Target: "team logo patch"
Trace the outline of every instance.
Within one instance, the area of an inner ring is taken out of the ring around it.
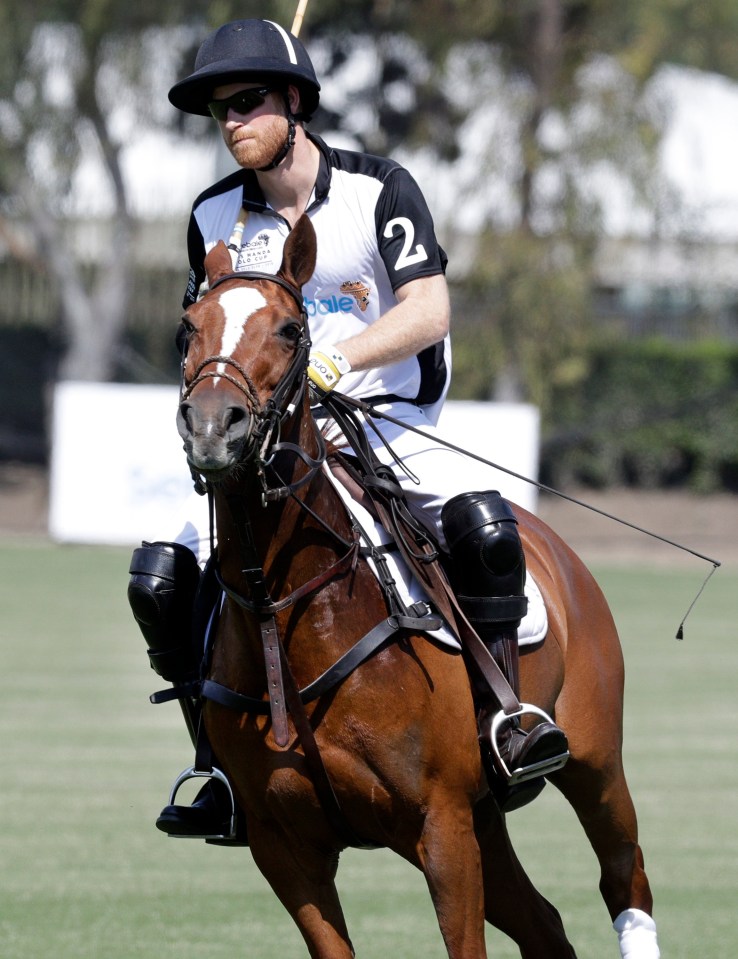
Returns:
[[[256,266],[265,266],[272,263],[271,253],[269,249],[270,236],[266,233],[261,233],[248,242],[242,245],[238,255],[236,267],[237,271],[252,269]]]
[[[369,303],[370,289],[360,281],[346,281],[341,284],[340,289],[342,293],[350,294],[355,300],[362,312],[365,312]]]

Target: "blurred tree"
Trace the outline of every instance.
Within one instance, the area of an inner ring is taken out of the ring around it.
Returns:
[[[133,224],[126,180],[121,165],[123,149],[154,125],[171,125],[178,122],[161,93],[177,77],[183,57],[190,63],[203,32],[202,4],[189,0],[163,0],[155,6],[143,0],[49,0],[33,5],[16,0],[4,0],[0,14],[0,227],[10,218],[23,217],[31,232],[22,240],[5,227],[1,232],[11,240],[11,254],[51,273],[58,291],[65,348],[60,374],[64,379],[110,380],[116,368],[116,352],[128,315],[133,279]],[[83,268],[70,245],[67,224],[71,184],[83,158],[92,155],[102,161],[113,199],[111,238],[98,249],[94,271]],[[260,15],[262,4],[215,0],[208,10],[216,22],[236,16]],[[293,3],[274,3],[287,15]]]
[[[680,0],[516,0],[356,0],[347,14],[339,0],[327,0],[312,7],[310,34],[328,45],[327,72],[339,74],[359,51],[372,50],[376,82],[350,88],[343,116],[330,116],[332,126],[342,124],[366,150],[382,153],[419,148],[438,158],[437,178],[448,183],[456,210],[476,207],[479,241],[470,263],[456,318],[454,395],[534,400],[547,410],[555,383],[587,375],[587,347],[591,316],[592,262],[602,228],[602,198],[617,188],[630,208],[649,219],[658,228],[666,212],[675,220],[679,206],[658,171],[657,159],[664,105],[644,93],[648,81],[665,61],[734,73],[738,70],[738,7],[733,0],[707,0],[699,6]],[[478,161],[465,186],[454,163],[463,153]],[[487,371],[480,370],[480,355],[488,357]],[[497,209],[485,196],[498,196]]]
[[[316,126],[349,131],[366,149],[382,152],[421,147],[439,160],[438,175],[457,191],[456,158],[473,146],[479,159],[471,187],[475,200],[491,192],[492,173],[506,166],[515,213],[504,223],[505,240],[494,210],[479,217],[476,229],[490,231],[479,244],[472,280],[481,300],[491,305],[487,325],[498,332],[494,352],[510,395],[539,396],[538,383],[551,374],[553,358],[575,354],[564,375],[575,376],[580,325],[585,317],[589,259],[599,224],[597,203],[590,188],[592,171],[608,165],[628,181],[634,197],[647,194],[653,182],[651,161],[659,132],[640,95],[643,84],[665,60],[735,74],[738,62],[738,7],[733,0],[622,0],[366,0],[311,0],[302,34],[338,95]],[[208,28],[236,17],[268,16],[290,26],[297,0],[242,0],[162,0],[156,5],[140,0],[42,0],[34,4],[5,0],[0,12],[0,217],[25,217],[33,227],[24,243],[14,239],[13,255],[27,258],[56,277],[68,347],[63,376],[107,380],[114,370],[116,350],[128,314],[132,275],[133,222],[121,158],[123,150],[153,125],[201,137],[208,123],[173,113],[161,92],[191,66],[198,43]],[[113,239],[98,251],[99,269],[83,273],[64,235],[70,188],[81,158],[93,153],[104,163],[114,200]],[[503,100],[511,118],[508,141],[502,139],[490,113]],[[349,66],[360,53],[370,63],[361,80]]]
[[[650,164],[657,135],[641,105],[637,87],[602,57],[611,52],[619,23],[611,4],[560,0],[503,0],[497,5],[500,13],[489,37],[502,66],[503,90],[516,106],[512,125],[517,164],[508,181],[511,209],[503,230],[493,222],[483,229],[469,283],[479,301],[488,303],[488,337],[494,345],[485,398],[537,403],[546,417],[555,384],[587,375],[586,351],[591,323],[592,260],[601,226],[601,210],[592,189],[592,171],[609,167],[643,191],[652,179]],[[464,374],[479,339],[478,318],[475,330],[462,327],[457,336],[456,389],[465,392]],[[494,154],[496,143],[490,138],[489,151]]]
[[[592,261],[602,224],[602,198],[614,189],[626,196],[630,209],[648,217],[656,230],[666,210],[674,220],[678,205],[658,171],[657,156],[664,105],[644,93],[647,82],[666,61],[736,73],[738,8],[732,0],[710,0],[697,6],[681,0],[628,0],[618,5],[605,0],[497,0],[483,18],[474,2],[460,3],[474,13],[478,34],[501,66],[500,94],[516,104],[511,142],[518,161],[509,182],[513,210],[503,228],[489,220],[483,229],[469,283],[487,309],[490,373],[486,396],[538,402],[546,413],[557,379],[587,376],[587,328],[591,317]],[[471,310],[472,323],[462,321],[456,337],[455,396],[480,392],[479,374],[467,380],[467,371],[475,366],[481,333],[478,310]],[[486,145],[493,161],[499,144],[494,127]],[[494,161],[471,187],[477,196],[480,182],[496,171]]]

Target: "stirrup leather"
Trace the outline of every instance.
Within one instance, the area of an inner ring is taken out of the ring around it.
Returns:
[[[180,788],[186,781],[197,778],[217,780],[225,785],[230,801],[230,812],[228,832],[197,835],[180,836],[176,834],[170,834],[170,838],[195,838],[209,840],[234,840],[236,836],[236,806],[231,786],[225,774],[219,769],[214,767],[208,771],[198,770],[194,765],[184,770],[176,779],[172,787],[169,798],[169,806],[175,805],[176,795]]]
[[[493,762],[508,786],[513,786],[535,778],[548,775],[557,771],[565,765],[570,755],[568,749],[561,753],[530,765],[509,769],[501,754],[498,739],[501,727],[509,721],[524,715],[533,714],[554,725],[553,721],[547,713],[538,707],[531,704],[521,703],[520,709],[508,714],[501,710],[495,714],[492,720],[489,732],[489,744],[491,748]]]

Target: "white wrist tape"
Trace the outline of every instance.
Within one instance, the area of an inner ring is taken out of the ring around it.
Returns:
[[[350,372],[351,366],[341,352],[334,347],[326,347],[324,348],[311,350],[308,365],[308,375],[310,379],[321,391],[328,392],[335,387],[343,374]]]

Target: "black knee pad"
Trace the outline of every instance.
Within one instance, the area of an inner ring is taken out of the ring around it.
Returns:
[[[128,588],[128,599],[135,618],[146,640],[152,668],[167,681],[178,683],[194,677],[199,667],[199,659],[193,647],[192,619],[195,597],[200,579],[200,570],[194,555],[187,547],[176,543],[144,542],[133,554],[129,571],[131,575]]]
[[[442,509],[442,523],[450,554],[463,571],[467,591],[476,592],[471,587],[477,579],[483,591],[479,595],[513,595],[522,593],[525,579],[525,561],[515,518],[510,506],[497,491],[464,493],[447,502]]]
[[[507,621],[519,621],[525,613],[527,605],[524,595],[525,571],[525,560],[515,518],[510,505],[495,491],[463,493],[444,504],[441,516],[444,533],[452,561],[452,577],[461,601],[467,599],[471,605],[475,598],[510,598],[504,604],[500,603],[498,614],[494,613],[495,604],[485,604],[485,615]]]

